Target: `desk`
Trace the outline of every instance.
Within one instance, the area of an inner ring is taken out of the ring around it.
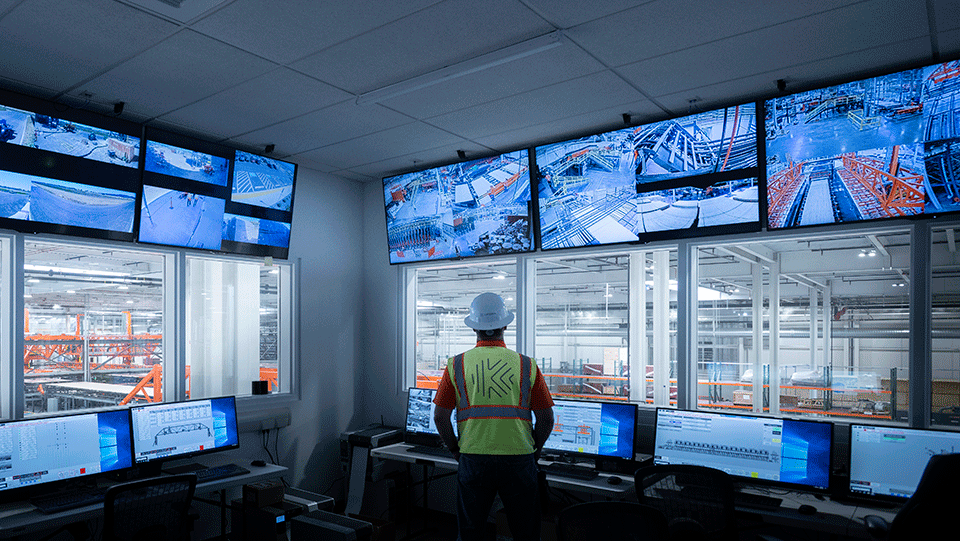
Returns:
[[[615,475],[621,478],[622,482],[616,485],[611,484],[607,481],[615,474],[601,473],[596,479],[588,480],[583,480],[547,474],[548,485],[553,488],[586,492],[616,499],[635,498],[633,479],[628,475]],[[452,471],[457,469],[457,462],[451,457],[442,457],[410,452],[411,444],[399,443],[370,450],[371,457],[414,464],[431,465]],[[541,460],[543,464],[549,463]]]
[[[745,507],[737,507],[738,521],[742,526],[765,526],[782,527],[859,539],[871,539],[863,523],[863,517],[867,515],[879,515],[891,523],[898,509],[894,508],[878,508],[863,506],[853,503],[833,501],[828,498],[818,499],[815,494],[793,491],[784,493],[780,490],[766,491],[759,489],[747,488],[743,491],[773,495],[783,499],[781,507],[775,510],[770,510]],[[801,505],[812,505],[817,511],[813,514],[801,514],[798,509]]]
[[[51,514],[44,514],[29,506],[25,507],[30,510],[0,518],[0,539],[7,539],[22,535],[29,535],[42,530],[58,528],[70,524],[98,518],[103,514],[103,504],[95,504]],[[251,466],[248,462],[239,462],[251,471],[250,473],[212,481],[198,483],[195,493],[199,494],[215,492],[222,492],[229,488],[272,478],[278,477],[286,471],[286,467],[269,464],[262,467]],[[5,509],[9,510],[20,504],[0,505],[0,516]]]

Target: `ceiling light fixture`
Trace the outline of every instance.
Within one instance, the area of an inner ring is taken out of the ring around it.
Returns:
[[[29,271],[48,273],[52,273],[71,274],[93,276],[110,277],[120,277],[129,276],[131,273],[122,272],[84,269],[50,266],[42,265],[24,264],[24,270]]]
[[[507,63],[560,46],[563,42],[563,36],[562,31],[558,30],[548,34],[528,40],[461,62],[375,90],[361,94],[357,97],[356,104],[376,103],[457,78],[478,72]]]

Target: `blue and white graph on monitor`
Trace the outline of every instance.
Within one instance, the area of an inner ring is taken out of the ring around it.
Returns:
[[[563,400],[554,400],[554,426],[553,431],[544,446],[545,450],[600,456],[627,458],[633,459],[636,405]]]
[[[136,193],[4,171],[0,171],[0,217],[6,218],[130,233],[132,233]]]
[[[284,248],[288,247],[291,227],[288,223],[231,214],[224,214],[222,239],[226,240],[245,243],[279,247]]]
[[[137,168],[139,163],[140,145],[140,138],[99,128],[0,105],[0,141],[132,168]]]
[[[291,208],[296,168],[295,164],[248,153],[238,150],[235,155],[231,201],[289,212]]]
[[[128,410],[112,411],[0,423],[0,491],[97,474],[131,467],[131,441]]]
[[[768,187],[768,220],[771,228],[847,222],[922,214],[928,185],[924,165],[924,118],[929,108],[927,102],[943,89],[932,84],[924,69],[914,69],[887,75],[772,99],[766,102],[766,144]]]
[[[820,489],[828,489],[831,458],[832,424],[824,422],[801,421],[706,412],[662,409],[657,409],[657,418],[654,457],[654,464],[699,464],[722,470],[734,476],[765,481],[771,481]]]
[[[531,250],[532,240],[529,215],[530,188],[527,150],[522,150],[494,157],[474,160],[383,179],[390,263],[526,252]]]
[[[225,158],[148,140],[146,149],[145,168],[148,171],[211,184],[219,186],[227,186],[229,161]]]
[[[877,426],[850,424],[850,466],[849,491],[862,495],[906,499],[914,494],[930,457],[935,455],[960,453],[960,433],[956,432],[904,428],[891,426]]]
[[[140,219],[139,241],[176,246],[217,250],[221,245],[225,201],[220,198],[144,185]]]
[[[232,396],[223,399],[200,400],[172,403],[147,405],[131,408],[134,457],[136,463],[196,454],[213,450],[236,446],[238,442],[236,415]]]

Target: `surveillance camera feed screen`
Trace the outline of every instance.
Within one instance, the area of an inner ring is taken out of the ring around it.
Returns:
[[[292,211],[292,202],[296,168],[295,164],[252,154],[237,150],[235,156],[231,202],[240,203],[288,212]]]
[[[214,197],[144,185],[139,230],[139,241],[144,242],[184,247],[216,250],[220,249],[223,228],[225,200]]]
[[[0,491],[8,490],[132,467],[131,440],[129,414],[127,410],[94,413],[0,423]]]
[[[220,186],[227,186],[229,161],[225,158],[204,153],[189,150],[148,140],[146,145],[145,169],[148,171]]]
[[[960,211],[960,127],[952,120],[960,109],[960,61],[954,61],[768,100],[766,104],[766,138],[768,221],[771,229]]]
[[[4,171],[0,171],[0,217],[19,220],[131,233],[133,229],[136,193]]]
[[[850,468],[849,489],[851,493],[873,497],[906,499],[914,494],[931,455],[960,453],[960,433],[953,432],[850,424]]]
[[[645,125],[629,128],[536,148],[536,161],[539,172],[539,202],[542,249],[551,249],[641,241],[645,235],[670,231],[690,231],[713,226],[760,223],[757,175],[757,132],[755,104],[746,104]]]
[[[396,263],[527,252],[532,250],[532,236],[529,212],[530,190],[528,151],[522,150],[494,157],[464,162],[383,179],[390,263]]]
[[[699,464],[722,470],[737,477],[795,485],[818,489],[828,489],[831,460],[832,424],[825,422],[804,421],[666,409],[660,408],[657,412],[654,458],[654,464]]]
[[[408,395],[405,430],[407,434],[424,434],[437,436],[437,443],[439,443],[439,434],[434,421],[435,404],[433,402],[436,393],[436,389],[418,388],[409,388]],[[458,434],[455,409],[451,416],[451,421],[455,434]]]
[[[236,242],[284,248],[289,246],[291,224],[287,223],[232,214],[224,214],[222,239]]]
[[[0,105],[0,141],[9,143],[131,168],[137,168],[139,164],[140,138],[86,125],[67,121],[53,117]]]

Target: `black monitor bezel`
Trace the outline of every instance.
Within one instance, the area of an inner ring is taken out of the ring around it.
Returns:
[[[729,474],[736,482],[747,485],[769,486],[785,488],[793,490],[802,490],[806,492],[820,494],[827,494],[832,491],[835,483],[833,473],[834,461],[833,452],[835,440],[834,435],[835,424],[829,420],[806,419],[765,415],[758,415],[753,412],[745,413],[697,409],[693,410],[664,407],[657,407],[654,419],[653,452],[653,459],[656,460],[656,446],[660,411],[679,412],[686,412],[702,414],[709,414],[733,417],[746,417],[779,421],[787,421],[813,423],[829,426],[830,437],[827,470],[827,487],[817,487],[800,483],[795,483],[779,480],[772,480]]]

